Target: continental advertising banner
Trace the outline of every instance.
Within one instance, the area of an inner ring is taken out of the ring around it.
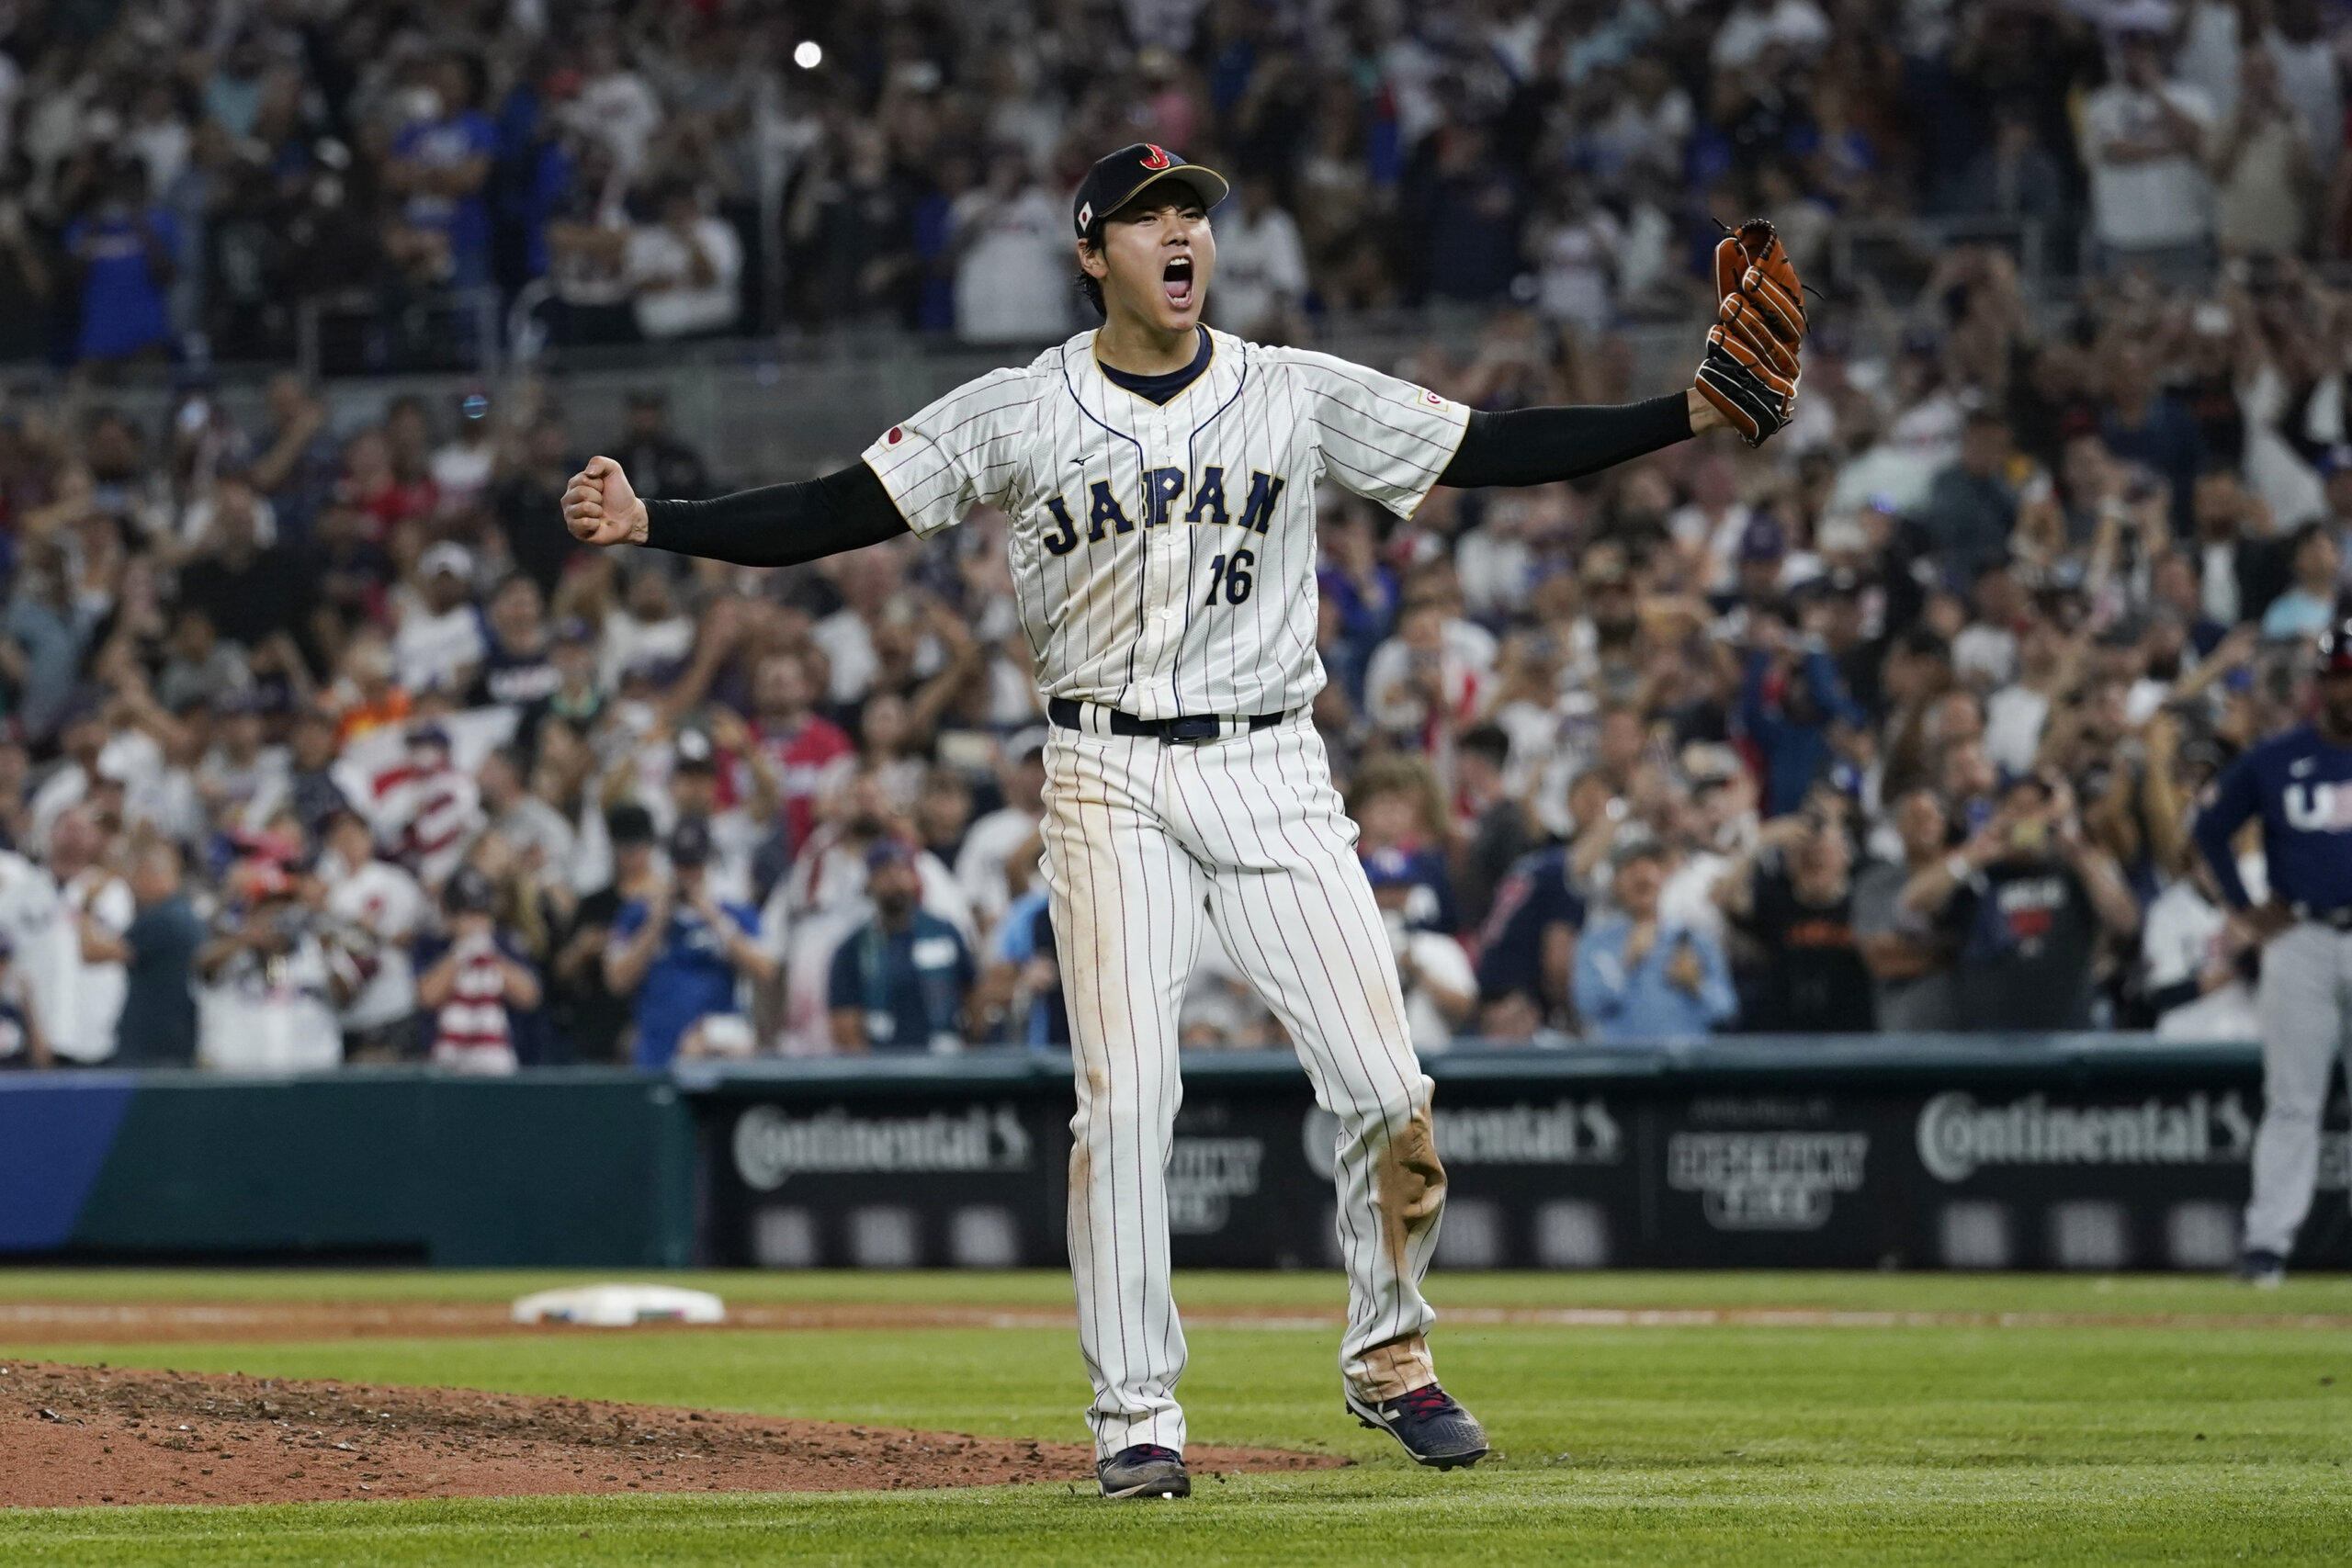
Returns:
[[[2070,1052],[1882,1052],[1871,1059],[1725,1046],[1640,1059],[1576,1062],[1528,1052],[1439,1062],[1432,1131],[1450,1182],[1439,1267],[1590,1269],[1613,1267],[2220,1270],[2233,1261],[2261,1100],[2258,1064],[2245,1052],[2136,1058],[2109,1045]],[[997,1267],[1061,1263],[1071,1106],[1066,1066],[1045,1062],[1030,1077],[967,1087],[951,1072],[866,1091],[853,1084],[717,1078],[689,1088],[703,1152],[698,1251],[708,1263],[748,1266]],[[1285,1063],[1211,1058],[1191,1064],[1167,1167],[1170,1247],[1179,1267],[1328,1267],[1337,1262],[1331,1174],[1340,1125]],[[2342,1090],[2332,1096],[2323,1133],[2316,1201],[2295,1261],[2304,1267],[2352,1268],[2352,1136]]]

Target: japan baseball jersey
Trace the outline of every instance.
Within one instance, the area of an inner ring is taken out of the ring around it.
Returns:
[[[1409,516],[1461,445],[1468,411],[1430,390],[1317,352],[1253,344],[1212,330],[1208,369],[1163,406],[1114,385],[1099,368],[1091,331],[1069,339],[1023,367],[999,370],[959,388],[882,435],[863,454],[915,533],[929,537],[984,502],[1009,514],[1012,577],[1043,694],[1102,705],[1149,719],[1204,714],[1247,715],[1304,707],[1324,683],[1317,649],[1315,491],[1323,478]]]
[[[1260,346],[1212,332],[1206,367],[1163,404],[1115,383],[1098,364],[1091,333],[965,386],[884,434],[864,456],[917,535],[935,535],[983,502],[1005,512],[1018,608],[1042,694],[1080,705],[1062,711],[1046,750],[1044,864],[1077,1070],[1068,1224],[1082,1350],[1096,1393],[1089,1414],[1101,1458],[1142,1443],[1182,1450],[1185,1422],[1173,1393],[1186,1353],[1171,1291],[1167,1173],[1176,1139],[1178,1010],[1203,943],[1212,933],[1289,1032],[1323,1107],[1335,1117],[1333,1231],[1351,1294],[1340,1359],[1351,1396],[1377,1404],[1435,1381],[1423,1333],[1433,1316],[1418,1286],[1433,1251],[1444,1192],[1426,1078],[1415,1057],[1392,951],[1307,706],[1325,681],[1317,645],[1315,491],[1325,479],[1409,515],[1452,458],[1466,428],[1467,411],[1426,389],[1317,353]],[[1115,715],[1148,721],[1216,716],[1204,738],[1120,731]]]

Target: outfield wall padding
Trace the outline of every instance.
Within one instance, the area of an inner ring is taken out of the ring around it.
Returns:
[[[1006,1267],[1061,1265],[1072,1093],[1067,1056],[991,1053],[687,1066],[670,1076],[573,1068],[486,1081],[401,1068],[258,1080],[174,1073],[0,1073],[0,1256],[55,1258],[406,1261],[457,1266]],[[1440,1267],[2215,1269],[2230,1260],[2261,1100],[2258,1049],[2086,1036],[1720,1039],[1646,1048],[1461,1049],[1430,1058],[1438,1145],[1452,1183]],[[1335,1126],[1286,1053],[1189,1056],[1168,1178],[1173,1256],[1181,1266],[1323,1267],[1337,1261],[1329,1168]],[[2341,1086],[2330,1090],[2316,1206],[2297,1250],[2298,1266],[2352,1267],[2352,1137]]]
[[[105,1258],[406,1260],[441,1265],[674,1267],[690,1262],[693,1174],[690,1119],[673,1083],[624,1070],[568,1069],[492,1081],[390,1068],[256,1081],[184,1072],[10,1074],[0,1077],[0,1252]]]

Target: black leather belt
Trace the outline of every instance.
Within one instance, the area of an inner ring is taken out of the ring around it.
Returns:
[[[2352,931],[2352,906],[2331,908],[2314,908],[2303,904],[2291,905],[2291,911],[2299,920],[2323,924],[2339,931]]]
[[[1238,726],[1245,723],[1250,732],[1270,728],[1284,719],[1287,710],[1247,716],[1186,716],[1163,719],[1146,719],[1117,710],[1106,710],[1112,735],[1156,739],[1165,741],[1192,743],[1220,739],[1228,723]],[[1084,729],[1080,704],[1073,699],[1053,698],[1046,705],[1047,716],[1054,726],[1071,729]]]

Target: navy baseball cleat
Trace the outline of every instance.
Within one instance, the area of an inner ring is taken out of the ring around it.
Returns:
[[[2278,1253],[2263,1249],[2250,1249],[2244,1255],[2233,1271],[2233,1277],[2236,1280],[2264,1289],[2274,1289],[2283,1284],[2286,1273],[2284,1258]]]
[[[1098,1478],[1103,1497],[1114,1499],[1189,1497],[1189,1475],[1180,1452],[1159,1445],[1134,1445],[1097,1462]]]
[[[1361,1399],[1351,1390],[1346,1393],[1346,1407],[1364,1427],[1389,1431],[1416,1462],[1442,1470],[1473,1466],[1489,1451],[1487,1436],[1476,1417],[1434,1382],[1375,1405]]]

